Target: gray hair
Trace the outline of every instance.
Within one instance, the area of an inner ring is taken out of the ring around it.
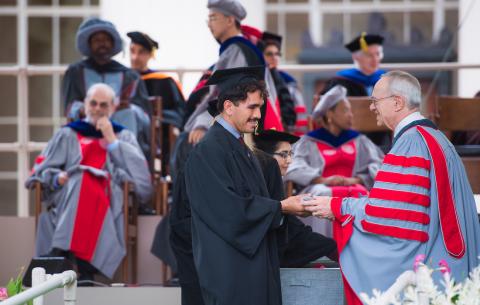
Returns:
[[[86,94],[85,101],[87,101],[91,99],[94,94],[98,91],[102,91],[110,96],[112,104],[116,104],[116,95],[114,91],[111,86],[108,85],[103,83],[96,83],[89,88]]]
[[[392,95],[398,95],[403,97],[406,99],[408,108],[411,109],[420,108],[422,100],[421,91],[421,87],[419,81],[412,75],[408,73],[403,71],[396,70],[385,73],[380,78],[387,78],[388,82],[388,87]]]

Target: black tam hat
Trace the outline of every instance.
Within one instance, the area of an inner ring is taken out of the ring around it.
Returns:
[[[352,53],[357,51],[360,50],[366,51],[366,48],[370,45],[375,45],[373,44],[382,45],[385,38],[381,36],[374,34],[367,34],[364,32],[359,36],[355,38],[344,46]]]
[[[142,46],[151,52],[155,49],[158,49],[159,46],[158,43],[149,36],[146,34],[141,32],[135,31],[136,32],[131,32],[127,33],[127,36],[131,39],[132,43],[138,44]]]
[[[299,137],[291,134],[289,133],[277,131],[273,129],[269,129],[271,130],[264,130],[254,135],[254,140],[255,142],[259,141],[268,142],[287,142],[291,144],[296,143],[299,139]]]
[[[234,87],[240,84],[253,81],[260,81],[264,80],[265,68],[264,66],[255,66],[251,67],[241,67],[228,69],[218,70],[213,73],[210,77],[206,83],[206,85],[217,85],[220,92],[221,93]],[[219,111],[217,110],[219,101],[215,99],[216,100],[209,101],[208,112],[213,116],[219,115]]]
[[[273,44],[277,46],[279,50],[280,48],[281,50],[282,40],[282,36],[281,36],[277,34],[265,31],[262,36],[262,42],[265,48],[268,45]]]

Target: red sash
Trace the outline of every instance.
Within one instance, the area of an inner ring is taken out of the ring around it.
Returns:
[[[95,176],[88,171],[84,171],[81,183],[73,231],[71,239],[70,250],[79,258],[88,261],[92,260],[108,209],[110,205],[109,190],[109,179]],[[82,158],[80,164],[102,169],[105,167],[107,152],[100,144],[100,139],[84,137],[77,133],[81,150]]]
[[[273,130],[280,131],[284,131],[280,114],[280,108],[278,99],[275,100],[275,110],[271,104],[270,99],[267,99],[266,104],[266,109],[264,123],[264,130],[275,129]]]
[[[316,142],[319,151],[325,161],[325,166],[321,177],[329,177],[335,175],[339,175],[345,177],[352,177],[357,151],[355,141],[350,141],[338,147],[334,147],[324,142]],[[363,186],[359,184],[356,184],[351,186],[334,186],[330,187],[332,191],[332,196],[337,197],[359,197],[359,195],[367,195],[368,193],[367,189]]]
[[[462,258],[466,250],[465,242],[461,230],[457,215],[455,201],[451,187],[446,159],[442,148],[436,139],[424,127],[416,126],[417,130],[419,131],[428,147],[431,157],[435,174],[436,187],[438,194],[438,204],[440,224],[445,247],[450,256],[456,258]]]

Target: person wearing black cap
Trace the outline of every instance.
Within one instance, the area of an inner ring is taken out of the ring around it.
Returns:
[[[373,34],[368,34],[364,32],[344,46],[352,53],[352,58],[355,65],[355,68],[343,70],[339,71],[333,79],[328,82],[322,93],[323,94],[333,87],[338,84],[347,88],[347,96],[370,96],[375,84],[386,71],[378,68],[383,58],[383,46],[382,46],[384,38],[382,36]]]
[[[294,132],[294,134],[300,136],[307,132],[307,116],[305,104],[297,82],[293,76],[286,72],[278,69],[279,62],[281,57],[282,36],[269,32],[265,31],[262,36],[262,40],[259,42],[259,46],[262,51],[273,78],[278,96],[283,120],[289,125],[289,129]]]
[[[306,225],[294,215],[285,215],[283,224],[277,231],[277,242],[280,262],[280,266],[284,268],[299,268],[316,259],[326,256],[336,260],[337,258],[336,244],[334,240],[312,231],[311,227]],[[285,198],[283,179],[292,160],[292,144],[298,141],[299,137],[287,133],[274,130],[264,130],[255,134],[253,138],[255,148],[254,153],[260,163],[271,199],[281,200]]]
[[[213,71],[238,67],[244,67],[261,65],[265,65],[265,61],[261,52],[253,43],[241,35],[241,21],[245,18],[247,13],[239,1],[235,0],[208,0],[207,8],[209,9],[207,24],[214,38],[220,43],[219,58],[213,67]],[[209,93],[196,108],[186,123],[185,130],[189,133],[188,138],[189,143],[196,144],[204,135],[206,131],[211,124],[212,118],[207,111],[209,101],[217,97],[218,91],[212,86]],[[280,114],[280,109],[276,106],[277,99],[272,78],[270,73],[265,73],[265,80],[269,94],[269,111],[265,114],[281,129],[283,129]]]
[[[212,127],[190,153],[185,168],[185,183],[191,208],[191,225],[193,254],[202,294],[205,304],[282,304],[281,296],[276,230],[282,224],[282,213],[304,215],[303,196],[294,196],[281,201],[270,198],[260,166],[252,151],[243,143],[243,134],[253,133],[261,116],[260,108],[264,103],[267,96],[263,80],[264,66],[257,67],[217,70],[206,84],[218,86],[219,94],[217,105],[218,115]]]
[[[162,142],[162,154],[163,164],[168,164],[170,148],[168,128],[168,125],[172,125],[178,128],[183,128],[183,118],[185,111],[185,100],[179,84],[174,79],[168,75],[148,68],[148,63],[151,58],[155,57],[155,54],[159,47],[158,43],[145,33],[137,31],[126,33],[131,40],[130,47],[130,57],[131,67],[140,73],[142,79],[145,83],[149,97],[158,96],[162,97],[163,134],[164,138]]]
[[[383,43],[384,39],[381,35],[369,34],[364,32],[344,46],[352,53],[352,58],[355,64],[355,68],[338,71],[334,78],[329,81],[321,93],[324,94],[336,85],[341,85],[347,89],[347,96],[370,96],[375,84],[386,71],[378,68],[383,58]],[[378,131],[376,132],[369,132],[365,135],[372,140],[377,145],[381,147],[384,151],[388,151],[391,145],[391,134],[388,132]]]
[[[79,52],[86,58],[70,65],[64,74],[62,92],[66,115],[73,120],[81,118],[83,109],[83,101],[89,88],[94,84],[100,82],[107,83],[114,88],[117,99],[119,99],[121,104],[130,102],[139,106],[147,113],[151,113],[151,110],[145,85],[136,72],[126,67],[111,58],[122,50],[122,41],[120,36],[114,25],[110,22],[96,18],[91,18],[86,20],[80,25],[76,35],[76,46]]]

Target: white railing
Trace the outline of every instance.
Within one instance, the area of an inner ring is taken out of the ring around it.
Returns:
[[[64,287],[64,305],[75,305],[76,301],[76,288],[77,284],[76,277],[77,279],[76,273],[72,270],[64,271],[63,273],[50,275],[46,274],[44,268],[37,267],[32,270],[32,288],[11,297],[1,303],[3,305],[19,305],[24,304],[30,300],[34,299],[34,305],[43,305],[43,295],[57,288]]]

